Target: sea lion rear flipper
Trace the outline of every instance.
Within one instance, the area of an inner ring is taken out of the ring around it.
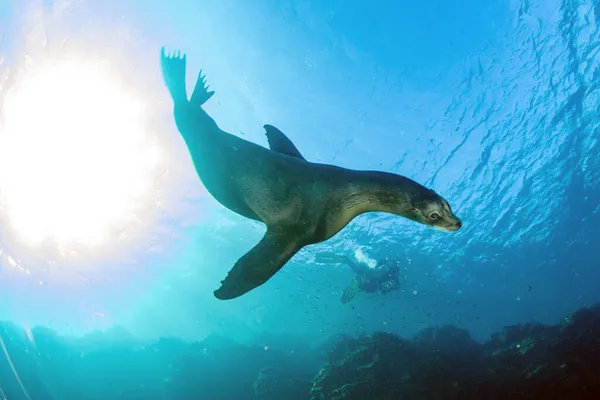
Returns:
[[[186,58],[185,53],[182,57],[179,51],[173,53],[167,54],[164,47],[162,47],[160,57],[163,79],[172,98],[176,104],[187,102],[187,96],[185,84],[186,66]]]
[[[202,70],[200,70],[197,80],[196,84],[193,91],[189,102],[200,107],[214,95],[215,91],[208,91],[209,87],[206,83],[206,76],[202,74]]]
[[[359,287],[359,281],[356,277],[354,278],[353,278],[351,282],[346,289],[344,289],[341,299],[340,299],[342,303],[347,303],[353,299],[358,292],[360,288]]]
[[[214,292],[215,297],[221,300],[233,299],[246,293],[265,283],[287,263],[300,249],[298,237],[294,235],[277,232],[267,231],[264,237],[257,245],[238,260],[227,276],[221,283],[221,287]]]
[[[186,54],[181,55],[180,50],[171,54],[167,54],[164,47],[162,47],[160,56],[161,62],[161,68],[164,81],[174,101],[179,103],[187,101],[187,94],[185,85],[186,67]],[[199,107],[203,105],[207,100],[211,98],[215,91],[208,91],[209,86],[206,84],[205,77],[200,69],[198,78],[191,97],[189,101]]]
[[[264,127],[266,131],[266,134],[270,149],[273,151],[295,157],[305,160],[305,159],[290,139],[282,132],[277,128],[271,125],[266,124]]]

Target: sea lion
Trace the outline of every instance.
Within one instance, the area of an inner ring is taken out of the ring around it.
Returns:
[[[261,241],[237,261],[214,294],[216,298],[223,300],[236,298],[264,284],[303,247],[328,240],[342,229],[355,217],[366,212],[387,212],[447,231],[456,231],[463,225],[452,211],[447,201],[433,191],[404,176],[386,172],[352,170],[331,165],[308,162],[289,139],[278,129],[271,125],[264,125],[270,150],[223,131],[201,106],[215,94],[209,90],[201,70],[189,101],[186,91],[186,57],[178,52],[166,56],[164,46],[161,50],[161,68],[164,81],[173,101],[175,123],[187,146],[197,173],[208,192],[223,206],[245,217],[265,223],[267,230]]]

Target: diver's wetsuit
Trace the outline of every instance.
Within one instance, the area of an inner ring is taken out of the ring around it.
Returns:
[[[344,303],[349,302],[355,296],[358,291],[362,291],[370,293],[378,292],[386,293],[395,289],[399,288],[400,284],[399,267],[397,261],[391,260],[386,260],[377,264],[376,268],[371,268],[362,263],[352,262],[347,263],[357,275],[348,287],[343,292],[341,300]]]
[[[399,282],[399,268],[396,261],[387,260],[379,264],[374,268],[369,267],[363,263],[358,263],[352,262],[348,264],[356,274],[361,278],[360,281],[359,286],[361,290],[370,293],[374,292],[380,289],[380,285],[388,281]]]

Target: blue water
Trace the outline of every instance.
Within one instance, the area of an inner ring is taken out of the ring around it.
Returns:
[[[595,0],[447,1],[410,2],[312,1],[201,1],[158,2],[82,1],[59,11],[60,1],[47,0],[26,9],[25,2],[0,1],[0,68],[10,72],[12,62],[22,59],[26,16],[44,10],[48,43],[81,42],[92,55],[112,46],[141,83],[153,89],[171,162],[163,189],[166,200],[138,241],[105,256],[56,261],[68,272],[69,282],[54,285],[47,274],[48,260],[16,244],[0,229],[0,251],[28,261],[29,274],[14,273],[5,258],[0,258],[0,319],[29,327],[45,325],[62,334],[79,335],[117,325],[142,338],[174,337],[194,341],[216,334],[244,342],[266,333],[291,335],[316,344],[335,335],[383,331],[409,336],[428,326],[451,324],[467,329],[478,342],[508,324],[533,321],[554,324],[568,313],[600,301],[598,262],[600,229],[600,6]],[[222,128],[266,147],[262,125],[269,122],[286,132],[307,159],[357,169],[376,169],[402,174],[436,190],[448,200],[465,225],[458,233],[447,234],[386,214],[361,215],[330,241],[306,248],[267,283],[237,300],[221,302],[211,294],[235,262],[261,238],[264,228],[223,208],[203,189],[172,120],[171,105],[160,76],[158,54],[161,45],[188,53],[188,84],[201,67],[216,95],[205,107]],[[325,250],[352,255],[358,248],[374,260],[393,258],[402,261],[402,289],[384,296],[361,294],[349,306],[338,301],[354,274],[342,265],[316,265],[313,260],[315,252]]]

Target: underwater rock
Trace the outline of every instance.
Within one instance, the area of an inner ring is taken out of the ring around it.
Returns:
[[[181,341],[170,339],[163,339],[143,345],[121,328],[100,331],[78,338],[65,338],[46,328],[35,327],[28,336],[25,330],[13,326],[10,332],[3,328],[8,325],[2,324],[0,330],[0,336],[7,345],[4,358],[0,358],[0,389],[8,399],[41,399],[45,400],[60,399],[123,399],[142,398],[147,400],[164,399],[166,395],[165,388],[171,371],[169,367],[172,360],[188,348],[188,344]],[[14,366],[14,374],[5,355],[8,353]],[[23,387],[18,384],[17,376],[21,380]]]
[[[192,344],[176,339],[163,338],[156,341],[142,342],[121,329],[98,331],[80,338],[64,338],[45,328],[35,328],[29,332],[9,323],[0,323],[1,352],[0,361],[0,398],[15,399],[70,400],[94,399],[195,400],[318,400],[475,399],[495,400],[516,399],[596,399],[600,389],[600,305],[567,315],[558,325],[524,324],[506,327],[483,344],[475,342],[466,331],[452,326],[428,328],[407,340],[393,334],[379,332],[357,338],[339,335],[313,349],[295,339],[264,336],[252,346],[238,344],[225,337],[213,336]]]
[[[291,400],[305,400],[312,383],[312,379],[317,368],[314,358],[312,359],[289,352],[283,352],[271,349],[267,346],[244,346],[220,337],[208,337],[206,340],[193,344],[185,354],[177,360],[175,370],[169,385],[170,399],[247,400],[254,398],[262,400],[278,400],[283,398]]]
[[[600,392],[600,377],[597,373],[600,364],[600,304],[591,308],[586,308],[566,317],[559,325],[524,324],[507,327],[484,344],[479,344],[472,340],[467,332],[450,326],[426,329],[410,340],[403,340],[391,334],[378,333],[356,339],[344,338],[330,348],[328,364],[318,373],[310,392],[310,400],[349,400],[358,399],[381,400],[408,398],[417,400],[422,399],[575,399],[596,398]]]
[[[4,322],[0,322],[0,399],[19,399],[29,397],[33,399],[52,399],[44,382],[41,372],[37,367],[37,363],[39,355],[31,338],[28,332],[11,323]]]
[[[293,399],[304,400],[312,385],[312,381],[314,376],[314,370],[303,370],[287,365],[269,365],[261,370],[253,385],[254,391],[254,395],[257,400],[270,400]]]
[[[440,398],[457,391],[456,382],[463,372],[460,368],[456,369],[452,363],[454,351],[434,346],[427,347],[422,339],[411,341],[401,339],[395,335],[387,333],[377,333],[356,339],[345,339],[330,351],[330,362],[319,373],[310,392],[310,400],[390,399],[407,398],[413,399],[428,398]],[[344,355],[340,352],[341,348],[347,349]]]

